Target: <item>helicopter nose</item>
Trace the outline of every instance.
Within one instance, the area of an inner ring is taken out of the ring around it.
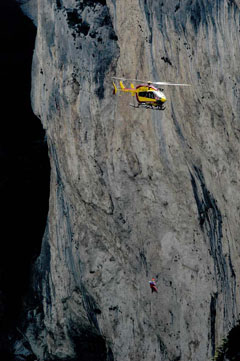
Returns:
[[[162,97],[161,99],[161,103],[162,101],[163,103],[166,101],[166,97]]]

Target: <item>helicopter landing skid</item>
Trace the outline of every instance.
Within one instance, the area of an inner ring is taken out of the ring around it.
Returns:
[[[165,110],[165,107],[159,106],[154,106],[146,104],[141,104],[135,105],[130,103],[129,105],[132,107],[139,109],[143,108],[147,109],[158,110]]]

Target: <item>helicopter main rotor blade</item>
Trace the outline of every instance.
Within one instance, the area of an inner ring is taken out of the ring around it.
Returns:
[[[191,86],[191,84],[182,84],[178,83],[162,82],[158,82],[146,80],[134,79],[128,78],[112,77],[114,79],[121,80],[141,82],[146,83],[159,85],[163,85],[178,86]]]
[[[111,78],[114,79],[121,80],[125,81],[123,80],[131,81],[142,82],[146,83],[150,81],[135,79],[127,78],[113,77]],[[152,83],[151,81],[150,83]]]
[[[191,86],[191,84],[184,84],[176,83],[162,82],[151,82],[154,84],[159,85],[163,85],[178,86]]]

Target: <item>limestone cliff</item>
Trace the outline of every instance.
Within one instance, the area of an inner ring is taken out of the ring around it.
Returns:
[[[240,2],[236,0],[170,0],[166,1],[142,0],[76,0],[34,0],[24,2],[24,6],[37,25],[37,36],[32,71],[32,104],[34,112],[41,120],[47,135],[51,168],[51,189],[48,221],[40,255],[35,265],[32,285],[33,295],[22,325],[22,332],[33,353],[39,360],[178,361],[206,361],[214,355],[217,346],[239,319],[239,265],[240,166],[239,37]],[[115,75],[127,78],[191,83],[191,88],[164,88],[168,99],[165,112],[130,108],[131,95],[112,96],[111,77]],[[158,294],[151,295],[148,282],[151,277],[156,277],[159,290]]]

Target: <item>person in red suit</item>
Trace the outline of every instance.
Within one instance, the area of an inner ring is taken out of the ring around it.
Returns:
[[[155,292],[157,293],[158,291],[156,285],[155,279],[153,277],[151,281],[149,281],[150,287],[152,291],[152,293]]]

